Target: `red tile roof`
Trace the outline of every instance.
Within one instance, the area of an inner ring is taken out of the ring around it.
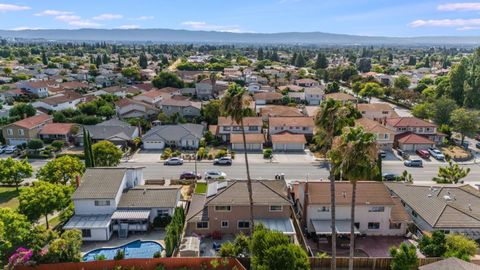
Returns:
[[[389,125],[395,127],[436,127],[436,125],[432,123],[426,121],[415,117],[398,117],[396,118],[388,118],[387,121],[387,125]]]
[[[265,141],[265,139],[264,134],[245,134],[246,139],[246,143],[264,143]],[[243,138],[242,134],[231,134],[230,137],[230,142],[233,143],[243,143]]]
[[[301,143],[305,144],[306,142],[305,136],[302,134],[294,134],[287,132],[283,132],[285,133],[281,133],[272,135],[271,136],[272,143]]]
[[[275,92],[264,92],[260,93],[254,94],[254,99],[257,100],[279,100],[283,98],[283,95],[279,93]]]
[[[245,117],[243,120],[244,126],[263,126],[263,121],[261,117]],[[240,126],[240,124],[234,121],[229,117],[219,117],[218,120],[218,126]]]
[[[420,135],[416,134],[412,132],[406,132],[396,136],[399,143],[406,144],[434,144],[436,143],[427,138]]]
[[[34,116],[20,120],[16,122],[12,123],[12,125],[15,125],[23,128],[30,129],[35,127],[43,123],[47,122],[51,122],[53,118],[52,117],[52,116],[45,114],[40,114],[35,116]]]
[[[45,125],[40,132],[40,134],[49,135],[60,134],[64,135],[70,133],[71,128],[75,125],[74,124],[68,123],[49,123]]]

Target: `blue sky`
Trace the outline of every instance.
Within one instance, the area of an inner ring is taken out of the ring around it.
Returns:
[[[276,32],[302,32],[317,31],[346,34],[367,35],[399,36],[446,35],[480,35],[480,2],[466,2],[422,0],[248,0],[237,1],[229,0],[84,0],[77,1],[68,0],[0,0],[0,29],[41,29],[116,28],[162,28],[216,31],[271,33]]]

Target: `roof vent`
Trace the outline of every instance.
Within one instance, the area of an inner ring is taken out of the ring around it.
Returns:
[[[342,193],[343,198],[346,198],[347,193],[344,191]]]
[[[472,206],[469,202],[468,207],[471,212],[472,210]]]
[[[428,194],[427,197],[431,198],[432,196],[432,194]]]
[[[448,195],[444,195],[443,197],[445,201],[450,202],[448,201],[452,201],[452,198]]]

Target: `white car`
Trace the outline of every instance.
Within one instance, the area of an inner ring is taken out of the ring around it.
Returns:
[[[8,146],[7,145],[3,145],[1,146],[0,147],[0,154],[5,152],[5,151]]]
[[[431,156],[438,160],[445,160],[445,157],[441,151],[435,148],[430,147],[429,149],[428,147],[428,152],[429,152]]]
[[[183,159],[178,157],[174,157],[167,159],[164,163],[164,165],[182,165],[183,163]]]
[[[14,153],[17,149],[17,146],[16,145],[12,145],[5,148],[5,153],[8,154]]]
[[[232,158],[228,157],[220,157],[222,158],[215,159],[213,163],[215,165],[232,165]]]
[[[226,174],[226,173],[219,171],[206,171],[205,174],[205,179],[225,179],[227,175]]]

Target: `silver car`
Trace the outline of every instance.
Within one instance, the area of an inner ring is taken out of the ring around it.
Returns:
[[[182,165],[183,163],[183,159],[178,157],[173,157],[171,158],[170,158],[165,161],[164,160],[164,165]]]

